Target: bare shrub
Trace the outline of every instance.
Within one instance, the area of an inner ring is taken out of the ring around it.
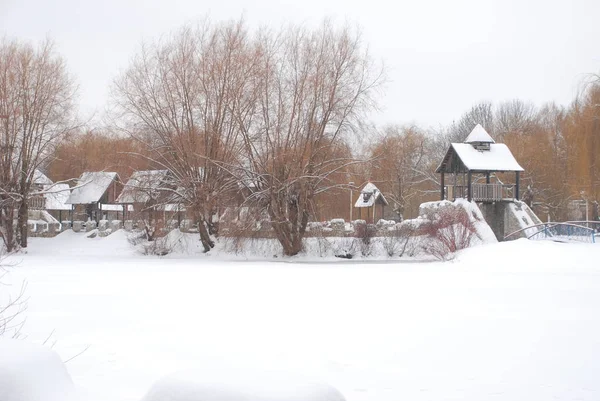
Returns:
[[[134,229],[129,233],[127,235],[127,239],[129,243],[133,246],[137,246],[141,244],[146,241],[147,241],[147,236],[145,231],[143,230],[138,229]]]
[[[319,256],[323,257],[328,255],[332,248],[332,245],[330,241],[326,236],[322,225],[313,225],[310,229],[310,237],[316,238],[316,250]]]
[[[221,234],[224,239],[225,247],[227,251],[236,255],[244,254],[249,247],[258,246],[257,239],[267,239],[275,237],[267,218],[264,215],[261,210],[255,210],[251,208],[241,208],[243,212],[233,219],[226,219],[221,222]]]
[[[147,231],[149,226],[145,226],[144,229],[135,229],[127,235],[127,241],[143,255],[150,255],[165,256],[173,251],[174,245],[169,240],[168,236],[161,236],[163,237],[154,236],[150,240]]]
[[[397,256],[402,257],[408,251],[409,254],[413,253],[415,246],[414,236],[417,228],[410,224],[402,224],[400,225],[396,225],[393,229],[386,231],[382,239],[382,244],[384,249],[389,257]]]
[[[153,241],[149,241],[143,244],[141,248],[144,255],[148,255],[165,256],[173,251],[172,247],[166,239],[166,237],[161,237]]]
[[[367,224],[362,222],[360,223],[355,224],[355,243],[362,256],[371,256],[373,249],[373,242],[372,240],[375,236],[377,232],[376,226],[371,224]]]
[[[474,223],[465,209],[448,206],[440,208],[438,212],[433,216],[431,221],[422,227],[424,231],[428,236],[430,240],[424,248],[426,252],[431,254],[440,260],[447,260],[453,257],[454,253],[470,246],[474,237],[478,237]]]
[[[8,291],[0,291],[0,337],[9,335],[14,338],[20,337],[20,331],[25,321],[26,320],[20,318],[26,307],[27,300],[25,296],[26,282],[23,282],[16,294],[12,294]],[[0,289],[3,290],[11,286],[1,281],[7,275],[6,264],[2,264],[4,260],[2,247],[0,247]]]

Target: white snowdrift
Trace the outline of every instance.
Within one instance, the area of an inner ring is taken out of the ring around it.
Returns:
[[[73,384],[64,364],[55,352],[47,348],[19,340],[0,338],[0,400],[5,401],[60,401],[69,400],[73,394]]]
[[[600,244],[577,244],[522,240],[483,245],[461,251],[451,263],[403,263],[398,261],[317,263],[234,262],[209,254],[159,258],[142,256],[133,251],[122,229],[107,237],[88,239],[84,233],[65,232],[53,238],[32,238],[28,252],[9,256],[5,263],[20,263],[3,281],[16,286],[27,279],[28,310],[24,332],[32,341],[43,342],[54,329],[55,351],[68,358],[90,345],[90,349],[67,364],[77,388],[86,389],[87,401],[139,401],[158,379],[172,372],[214,366],[215,361],[299,370],[315,375],[339,389],[348,401],[451,400],[480,401],[514,400],[543,401],[558,399],[592,401],[600,400],[600,262]]]
[[[208,370],[178,373],[164,378],[156,383],[142,401],[345,401],[344,397],[334,388],[327,384],[311,379],[285,372],[273,371],[261,371],[233,369],[213,368]]]

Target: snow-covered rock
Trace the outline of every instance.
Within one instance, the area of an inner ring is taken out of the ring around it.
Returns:
[[[225,370],[212,368],[204,371],[179,373],[164,378],[156,383],[141,401],[344,401],[345,399],[338,390],[327,384],[313,379],[287,373],[272,371]]]
[[[86,232],[89,232],[96,229],[96,222],[94,221],[87,221],[85,224],[85,228]]]
[[[104,231],[108,229],[109,227],[109,221],[107,220],[100,220],[98,225],[98,229],[101,231]]]
[[[73,227],[72,227],[74,232],[81,232],[83,228],[83,221],[74,221],[73,223]]]
[[[380,219],[376,224],[377,228],[380,228],[378,229],[393,227],[396,223],[395,221],[391,220]]]
[[[74,392],[74,386],[64,364],[55,352],[45,347],[33,344],[20,340],[0,338],[0,400],[5,401],[62,401],[71,400]]]
[[[330,222],[330,228],[337,231],[344,231],[345,227],[345,223],[344,219],[332,219]]]
[[[111,221],[110,222],[110,229],[113,231],[119,230],[119,229],[123,228],[123,222],[120,220],[113,220]]]

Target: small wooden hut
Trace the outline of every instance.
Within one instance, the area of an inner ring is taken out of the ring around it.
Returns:
[[[364,220],[370,224],[374,224],[379,219],[383,218],[385,210],[385,206],[389,204],[381,192],[373,183],[368,182],[361,191],[358,198],[353,206],[359,209],[358,219]]]

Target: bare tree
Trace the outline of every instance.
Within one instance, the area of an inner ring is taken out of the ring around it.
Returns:
[[[372,164],[370,179],[378,185],[388,200],[394,205],[395,211],[402,220],[406,211],[418,208],[418,204],[414,204],[413,199],[427,191],[433,191],[437,194],[439,190],[437,186],[437,179],[432,179],[427,170],[429,166],[427,164],[428,160],[427,153],[429,146],[428,137],[416,127],[387,126],[384,130],[383,135],[370,145],[370,157]]]
[[[361,113],[373,105],[374,90],[381,82],[382,73],[375,69],[367,51],[363,48],[360,35],[348,26],[338,29],[326,21],[320,28],[312,31],[304,28],[290,27],[275,35],[269,31],[262,31],[258,37],[254,54],[260,62],[252,78],[253,90],[246,92],[254,109],[239,110],[238,119],[245,148],[242,169],[254,186],[253,200],[256,205],[266,208],[274,231],[286,255],[291,256],[301,252],[303,238],[316,195],[331,188],[333,175],[354,161],[345,158],[341,160],[331,156],[337,143],[351,136]]]
[[[453,123],[449,128],[445,134],[446,144],[453,143],[460,143],[464,141],[477,124],[481,124],[493,138],[495,134],[495,117],[492,103],[488,102],[482,102],[475,105],[467,112],[462,115],[458,122]]]
[[[18,246],[27,247],[28,200],[32,192],[32,187],[35,170],[46,164],[53,155],[55,147],[66,133],[74,128],[74,97],[76,90],[72,77],[68,74],[64,60],[56,53],[52,41],[46,40],[36,48],[25,42],[0,40],[0,115],[2,119],[0,126],[0,206],[1,210],[0,233],[8,252]],[[17,235],[13,236],[14,209],[17,209],[18,226],[16,231]]]
[[[495,133],[499,140],[504,136],[511,133],[524,134],[530,133],[535,128],[537,115],[535,105],[516,99],[510,101],[504,102],[498,105],[495,114]]]
[[[120,128],[149,147],[152,163],[171,172],[175,187],[172,199],[183,204],[187,210],[192,212],[199,224],[199,232],[205,251],[209,251],[215,244],[209,235],[217,232],[212,217],[218,214],[219,205],[226,201],[237,187],[233,177],[223,165],[233,166],[240,153],[237,124],[236,120],[242,111],[239,102],[247,84],[248,70],[252,68],[253,61],[247,53],[249,39],[242,20],[213,26],[206,20],[195,28],[187,27],[158,43],[143,47],[130,68],[115,82],[113,93]]]

